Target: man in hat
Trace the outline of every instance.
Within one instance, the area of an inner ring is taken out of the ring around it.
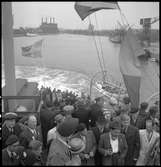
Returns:
[[[117,165],[115,166],[122,165],[120,166],[124,165],[124,161],[127,151],[128,148],[126,140],[124,135],[120,133],[121,127],[120,122],[116,121],[112,121],[110,125],[110,129],[111,129],[109,133],[104,133],[106,134],[101,135],[99,143],[99,148],[98,146],[99,151],[102,155],[102,165],[112,166],[113,165]]]
[[[14,166],[20,165],[20,159],[19,155],[16,150],[17,150],[17,147],[19,147],[19,141],[17,136],[15,135],[11,135],[6,141],[6,146],[7,146],[6,148],[2,150],[2,165],[7,166],[13,165]]]
[[[98,146],[99,142],[100,138],[100,136],[105,132],[106,118],[105,120],[104,116],[100,116],[96,122],[96,126],[91,128],[91,130],[92,130],[96,140],[96,143],[97,145]],[[95,160],[95,164],[99,166],[100,165],[102,165],[102,160],[101,162],[102,156],[98,150],[98,147],[97,148],[96,149],[96,150],[94,158]]]
[[[140,147],[140,143],[139,130],[135,127],[132,125],[130,125],[130,117],[126,114],[125,114],[121,116],[121,120],[122,128],[121,132],[125,135],[126,141],[128,146],[128,150],[125,158],[125,166],[128,165],[126,166],[131,166],[136,165],[137,160],[139,156]]]
[[[138,128],[139,129],[145,129],[145,125],[146,119],[145,115],[140,114],[139,109],[134,107],[132,107],[130,113],[129,112],[130,118],[130,124]]]
[[[130,112],[131,107],[130,98],[126,96],[123,98],[123,102],[121,106],[121,109],[125,110],[127,114]]]
[[[84,151],[81,153],[80,154],[82,165],[95,165],[94,158],[94,157],[96,150],[96,140],[92,130],[87,130],[87,128],[85,124],[84,123],[80,123],[77,129],[78,132],[77,132],[76,136],[78,136],[84,140],[86,144]]]
[[[49,153],[47,159],[47,165],[57,166],[58,165],[62,165],[62,166],[66,165],[67,162],[71,160],[71,156],[69,151],[70,145],[69,147],[68,142],[69,140],[76,130],[79,123],[78,119],[72,118],[69,119],[71,120],[67,119],[66,119],[58,126],[57,131],[56,139],[53,140],[51,144],[49,149]]]
[[[28,148],[29,144],[31,140],[37,140],[42,141],[41,132],[37,125],[37,119],[35,115],[29,115],[28,118],[27,124],[27,128],[25,129],[24,130],[20,135],[20,141],[21,145],[25,147],[26,148]]]
[[[4,117],[4,122],[2,126],[2,149],[6,147],[6,141],[10,135],[14,134],[18,136],[18,135],[21,130],[19,126],[15,126],[16,124],[16,122],[17,114],[13,112],[9,112],[5,114]]]
[[[90,114],[89,119],[90,117],[91,122],[90,123],[91,128],[92,127],[96,126],[96,122],[99,116],[103,115],[103,111],[102,110],[104,102],[104,101],[103,97],[99,97],[95,99],[96,101],[97,102],[91,105]]]

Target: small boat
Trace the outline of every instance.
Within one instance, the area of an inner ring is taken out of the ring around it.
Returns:
[[[120,35],[117,35],[109,37],[109,40],[113,43],[120,44],[121,42],[121,36]]]
[[[38,34],[30,33],[26,33],[26,36],[31,37],[38,36]]]

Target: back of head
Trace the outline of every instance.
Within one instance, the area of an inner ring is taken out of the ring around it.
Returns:
[[[140,109],[142,110],[146,110],[148,107],[148,103],[146,102],[144,102],[140,104]]]

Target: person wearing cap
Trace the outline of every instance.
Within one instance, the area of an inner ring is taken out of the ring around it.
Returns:
[[[91,130],[92,130],[95,137],[97,146],[94,158],[96,166],[97,165],[102,165],[102,156],[98,150],[98,146],[100,138],[100,137],[104,132],[105,134],[105,130],[106,120],[104,116],[100,116],[97,120],[96,122],[96,126],[91,128]]]
[[[84,140],[86,144],[86,146],[83,152],[81,153],[80,154],[81,160],[81,164],[86,166],[87,165],[95,165],[94,161],[94,157],[96,150],[96,140],[92,130],[87,130],[87,128],[85,124],[84,123],[80,123],[77,129],[77,132],[75,136],[77,136],[81,138],[82,138],[83,142]]]
[[[98,149],[101,154],[102,154],[102,165],[109,166],[116,165],[116,166],[120,165],[120,166],[124,165],[124,161],[128,148],[126,140],[124,135],[120,133],[121,129],[121,125],[120,122],[116,121],[112,121],[110,125],[110,132],[108,133],[102,134],[100,138]]]
[[[16,150],[15,152],[17,146],[19,146],[19,141],[17,136],[15,135],[11,135],[6,141],[6,145],[7,147],[2,150],[2,165],[6,166],[13,165],[13,166],[20,165],[20,160],[17,153],[16,154]]]
[[[68,118],[72,117],[72,113],[74,112],[74,106],[70,105],[67,105],[63,107],[63,111],[66,118]]]
[[[121,109],[125,110],[127,114],[130,112],[131,107],[130,98],[128,97],[124,97],[123,100],[123,102],[121,106]]]
[[[92,127],[96,126],[96,122],[99,116],[103,115],[103,111],[102,110],[104,102],[104,101],[103,97],[99,97],[95,99],[96,103],[92,104],[90,108],[90,114],[89,119],[91,120],[90,123],[91,128]]]
[[[42,141],[41,132],[40,128],[37,125],[37,119],[35,115],[30,115],[28,116],[27,125],[27,129],[26,127],[22,133],[21,133],[19,137],[20,139],[20,144],[26,148],[28,148],[29,144],[31,140],[37,140]]]
[[[10,135],[14,134],[18,136],[20,130],[19,126],[16,126],[16,122],[17,114],[13,112],[9,112],[5,114],[4,117],[4,122],[2,126],[2,149],[6,147],[6,141]]]
[[[128,147],[128,149],[125,159],[125,166],[128,165],[126,166],[131,166],[136,165],[137,160],[139,156],[140,146],[140,141],[139,130],[135,127],[132,125],[130,125],[130,118],[127,114],[123,114],[125,115],[122,115],[120,119],[121,121],[122,127],[121,131],[125,136]]]
[[[130,124],[138,128],[139,129],[145,129],[145,125],[146,119],[145,115],[140,114],[140,112],[138,108],[132,107],[130,113],[129,112],[130,117],[130,121],[131,119]]]
[[[78,119],[72,118],[71,117],[69,121],[69,118],[68,120],[66,119],[58,126],[57,131],[56,139],[52,141],[50,146],[46,165],[53,166],[61,165],[64,166],[67,162],[71,160],[71,155],[69,151],[70,146],[69,146],[68,142],[71,137],[76,131],[77,127],[79,123]]]
[[[59,125],[60,124],[64,121],[65,117],[61,114],[59,114],[55,116],[55,121],[57,125],[55,125],[57,126],[53,128],[48,131],[47,140],[48,145],[50,145],[51,141],[56,138],[56,132]]]
[[[146,122],[146,129],[141,129],[139,132],[140,138],[141,148],[139,153],[139,157],[137,161],[136,165],[141,166],[143,166],[147,164],[148,153],[149,151],[154,145],[156,141],[159,137],[160,136],[159,133],[153,130],[154,123],[151,119],[147,119]]]

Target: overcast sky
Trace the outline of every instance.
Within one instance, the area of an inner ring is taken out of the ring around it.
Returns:
[[[89,21],[87,17],[83,22],[80,18],[76,12],[74,8],[74,3],[76,2],[12,2],[13,12],[12,10],[14,17],[14,28],[19,28],[20,26],[25,27],[36,27],[40,26],[42,17],[53,17],[55,18],[55,22],[58,23],[58,27],[60,28],[79,29],[84,29],[88,27]],[[127,20],[130,25],[133,25],[134,28],[140,28],[142,27],[138,24],[140,23],[140,18],[149,17],[154,17],[159,16],[159,2],[118,2],[121,9]],[[97,12],[96,13],[97,20],[98,24],[98,28],[96,25],[95,18],[95,14],[92,14],[91,17],[92,24],[94,24],[96,29],[109,29],[116,28],[117,26],[117,21],[121,21],[121,19],[120,14],[118,10],[101,10]],[[155,28],[159,29],[159,22],[153,24],[151,28]]]

